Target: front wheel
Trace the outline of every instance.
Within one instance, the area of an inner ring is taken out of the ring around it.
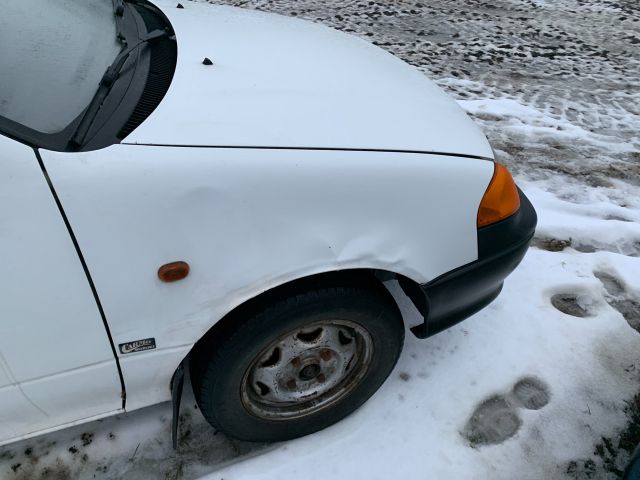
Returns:
[[[312,433],[339,421],[364,403],[381,385],[394,367],[403,345],[404,328],[400,312],[390,296],[384,289],[370,289],[355,287],[313,289],[282,300],[238,324],[226,337],[216,342],[217,347],[208,353],[207,347],[201,347],[195,358],[192,373],[195,396],[203,415],[217,429],[235,438],[254,441],[280,441]]]

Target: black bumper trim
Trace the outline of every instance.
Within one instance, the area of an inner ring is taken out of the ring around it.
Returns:
[[[426,284],[420,286],[422,299],[416,289],[407,288],[406,282],[399,282],[402,288],[412,300],[425,319],[424,323],[410,329],[418,338],[425,338],[435,334],[467,318],[491,303],[501,291],[504,279],[514,270],[524,257],[534,233],[537,220],[536,212],[527,197],[519,190],[521,202],[520,209],[512,216],[502,221],[478,230],[478,260],[446,273]]]

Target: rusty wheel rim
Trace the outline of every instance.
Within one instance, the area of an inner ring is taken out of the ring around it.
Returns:
[[[360,325],[346,320],[328,320],[313,323],[286,333],[270,344],[253,359],[242,380],[241,395],[243,405],[248,412],[261,418],[272,420],[286,420],[316,413],[329,407],[347,396],[362,380],[369,369],[373,352],[373,344],[370,333]]]

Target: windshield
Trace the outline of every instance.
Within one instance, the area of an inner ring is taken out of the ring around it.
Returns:
[[[116,38],[116,27],[111,0],[0,0],[1,11],[0,20],[0,115],[43,133],[55,133],[64,129],[87,107],[96,92],[101,77],[120,51],[121,45]]]

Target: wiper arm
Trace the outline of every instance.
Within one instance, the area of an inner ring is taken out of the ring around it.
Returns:
[[[99,84],[98,89],[73,133],[68,143],[70,147],[76,149],[82,146],[93,122],[120,73],[130,54],[141,45],[168,36],[168,31],[158,29],[148,33],[145,37],[141,38],[137,43],[130,47],[125,46],[106,70]]]
[[[105,84],[110,87],[116,80],[124,64],[132,51],[136,49],[139,46],[146,43],[155,41],[168,35],[168,31],[158,29],[150,32],[138,42],[132,46],[128,48],[125,47],[118,55],[112,64],[106,70],[101,80],[101,85]]]
[[[124,13],[124,1],[122,0],[113,0],[113,5],[114,15],[117,17],[122,17]]]
[[[124,4],[124,0],[112,0],[113,4],[113,11],[115,19],[116,27],[116,38],[121,42],[125,43],[124,37],[122,33],[122,29],[123,19],[125,9]]]

